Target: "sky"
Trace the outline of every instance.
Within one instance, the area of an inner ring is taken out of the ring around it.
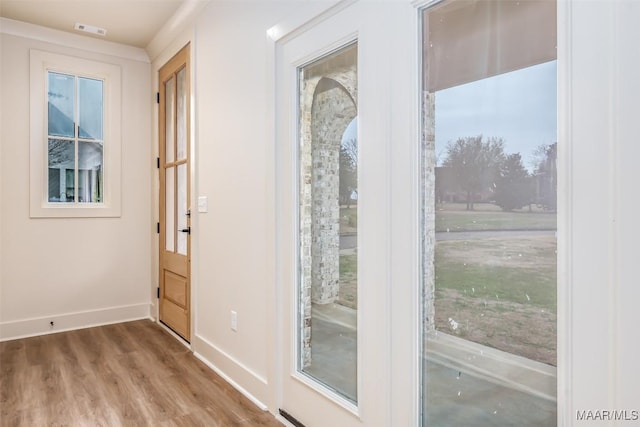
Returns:
[[[341,144],[344,145],[346,141],[350,140],[351,139],[356,139],[357,141],[357,126],[358,120],[357,115],[349,124],[345,130],[345,132],[344,132],[341,140]]]
[[[557,61],[552,61],[436,92],[435,122],[436,156],[440,165],[446,156],[446,144],[461,137],[482,135],[486,138],[491,137],[501,137],[505,144],[505,154],[520,153],[525,167],[530,170],[534,170],[532,154],[539,145],[549,145],[557,141],[557,101],[556,69]],[[345,130],[342,141],[357,137],[357,116]]]
[[[446,156],[446,144],[461,137],[474,136],[481,134],[485,137],[502,137],[505,143],[505,154],[520,153],[525,167],[532,170],[532,152],[541,145],[548,145],[557,141],[556,65],[558,61],[552,61],[436,92],[435,99],[435,130],[436,156],[440,165]]]

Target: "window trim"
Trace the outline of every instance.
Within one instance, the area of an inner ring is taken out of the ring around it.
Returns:
[[[121,217],[121,66],[49,52],[31,49],[30,54],[30,218],[73,217]],[[104,182],[103,201],[99,203],[69,203],[49,202],[47,174],[48,164],[47,137],[47,76],[49,71],[73,75],[77,77],[87,77],[103,80],[103,112],[104,116],[103,129],[103,178]]]

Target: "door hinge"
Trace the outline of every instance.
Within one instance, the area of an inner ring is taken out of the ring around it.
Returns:
[[[157,287],[157,297],[159,300],[160,296],[160,287]]]
[[[161,168],[160,167],[160,159],[161,158],[157,157],[157,169]]]
[[[161,93],[157,92],[157,102],[159,105],[160,101],[160,94]]]
[[[160,232],[160,224],[161,223],[157,222],[157,234],[161,233]]]

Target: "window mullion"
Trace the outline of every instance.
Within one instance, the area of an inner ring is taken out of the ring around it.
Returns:
[[[75,204],[79,203],[79,158],[79,80],[76,75],[75,80],[74,107],[74,138],[75,152],[74,175],[74,202]]]

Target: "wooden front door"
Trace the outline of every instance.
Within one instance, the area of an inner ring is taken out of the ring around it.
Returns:
[[[159,214],[160,219],[159,266],[160,287],[159,316],[161,321],[186,340],[190,342],[190,235],[191,231],[190,224],[190,137],[189,133],[190,113],[189,45],[187,45],[162,67],[159,72],[159,114],[160,198]]]

